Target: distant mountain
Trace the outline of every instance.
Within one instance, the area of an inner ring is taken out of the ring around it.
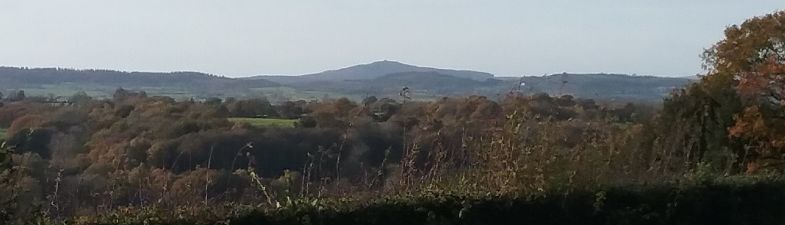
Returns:
[[[497,80],[487,78],[489,79],[478,80],[450,75],[435,71],[429,71],[427,72],[404,72],[388,74],[371,80],[367,83],[375,83],[383,85],[408,86],[407,87],[428,89],[429,88],[448,88],[461,89],[470,88],[478,86],[494,85],[498,84]]]
[[[554,75],[518,78],[511,87],[519,91],[531,93],[542,92],[557,95],[567,94],[584,98],[607,99],[646,100],[660,100],[668,95],[674,90],[682,87],[694,81],[686,78],[645,76],[636,76],[621,74],[554,74]],[[518,88],[517,84],[522,81],[523,85]]]
[[[353,66],[335,70],[330,70],[319,73],[296,76],[258,76],[253,78],[259,78],[266,79],[284,84],[290,84],[305,83],[317,81],[338,81],[361,80],[369,80],[384,76],[389,74],[411,72],[433,72],[456,77],[482,81],[493,78],[493,74],[482,72],[463,70],[441,69],[426,67],[422,67],[405,64],[398,62],[385,60],[371,63]]]
[[[301,80],[286,85],[296,90],[312,93],[331,93],[338,96],[351,96],[356,99],[365,96],[374,95],[378,97],[397,97],[402,87],[408,87],[417,99],[433,99],[446,96],[481,95],[492,97],[501,96],[511,92],[517,92],[526,94],[545,93],[552,95],[572,95],[576,97],[600,99],[612,99],[624,101],[658,101],[667,96],[675,89],[682,87],[693,80],[685,78],[642,76],[636,76],[620,74],[557,74],[545,76],[517,77],[497,77],[480,80],[458,77],[434,71],[426,72],[403,72],[387,74],[371,79],[315,80]],[[315,98],[320,96],[311,96]]]
[[[692,76],[685,76],[680,78],[683,78],[693,80],[698,80],[702,79],[702,76],[700,75],[694,75]]]
[[[305,99],[321,99],[325,97],[347,97],[357,100],[370,95],[381,97],[397,97],[402,88],[408,87],[415,99],[425,100],[449,96],[480,95],[496,97],[512,92],[527,94],[546,93],[553,95],[571,95],[582,98],[611,99],[626,101],[659,101],[674,90],[695,81],[686,77],[635,76],[620,74],[557,74],[545,76],[519,77],[495,77],[488,73],[413,66],[391,61],[382,61],[302,76],[261,76],[246,78],[230,78],[195,72],[150,73],[146,72],[126,72],[106,70],[36,69],[0,67],[0,91],[23,89],[29,95],[53,95],[67,96],[79,91],[85,91],[94,96],[108,97],[119,87],[136,90],[143,90],[152,95],[162,95],[176,97],[254,97],[265,96],[274,101]]]
[[[82,70],[47,68],[38,68],[32,69],[8,67],[0,67],[0,89],[40,89],[44,92],[47,88],[57,91],[63,88],[52,88],[68,86],[75,89],[109,93],[120,87],[130,89],[161,91],[165,94],[170,92],[188,94],[196,93],[213,94],[222,94],[228,92],[234,94],[254,88],[271,87],[280,86],[280,84],[263,79],[247,80],[241,80],[201,73],[195,72],[178,72],[164,73],[142,72],[126,72],[107,70]]]
[[[503,82],[495,79],[488,79],[481,81],[467,78],[457,77],[433,71],[428,72],[406,72],[394,73],[371,79],[337,81],[316,83],[309,83],[309,86],[301,86],[302,89],[315,90],[352,95],[374,95],[391,97],[397,95],[403,87],[407,87],[422,95],[430,97],[456,95],[481,94],[478,90],[493,88]]]

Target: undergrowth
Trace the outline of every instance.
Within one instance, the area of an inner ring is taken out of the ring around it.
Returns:
[[[250,205],[230,204],[201,207],[184,207],[173,211],[147,207],[139,208],[122,208],[107,214],[91,217],[81,217],[59,222],[35,221],[40,224],[117,225],[237,224],[380,224],[548,224],[785,224],[785,182],[773,176],[743,177],[728,177],[696,182],[686,178],[681,184],[627,187],[612,187],[590,190],[580,190],[567,194],[560,192],[535,195],[513,194],[434,192],[380,197],[369,201],[345,198],[337,199],[294,199],[281,203],[276,207],[265,207]]]

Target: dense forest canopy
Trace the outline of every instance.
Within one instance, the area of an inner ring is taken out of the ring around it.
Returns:
[[[585,99],[575,99],[569,96],[553,97],[543,94],[531,96],[511,95],[498,102],[485,97],[447,98],[432,102],[403,102],[386,98],[378,99],[370,98],[360,103],[344,99],[288,102],[274,105],[263,99],[219,100],[204,102],[178,101],[165,97],[149,97],[145,94],[119,89],[112,99],[80,101],[54,105],[44,99],[31,98],[5,102],[0,109],[0,127],[7,127],[5,148],[13,152],[9,161],[17,177],[8,190],[30,190],[17,196],[39,204],[55,215],[76,215],[91,211],[108,210],[121,205],[142,205],[156,202],[171,206],[208,201],[239,201],[258,199],[258,193],[253,185],[254,178],[271,187],[270,202],[286,196],[285,192],[300,195],[339,195],[349,190],[373,190],[406,191],[422,185],[417,180],[426,177],[450,177],[476,163],[494,165],[499,162],[486,158],[492,149],[518,148],[520,146],[496,146],[495,141],[469,141],[483,139],[528,142],[528,148],[541,148],[536,157],[567,156],[577,149],[611,146],[636,145],[623,138],[611,141],[609,135],[631,135],[641,129],[637,124],[652,117],[651,106],[629,105],[610,108]],[[257,127],[227,121],[231,117],[251,117],[265,115],[278,118],[300,118],[296,127]],[[555,170],[566,162],[553,161],[554,165],[541,165],[542,169]],[[58,190],[56,206],[45,206],[52,201],[52,187]],[[492,178],[467,171],[462,173],[484,180]],[[18,215],[32,212],[33,208],[19,206]],[[505,127],[526,125],[530,129],[511,131]],[[593,147],[583,144],[601,141]],[[650,162],[640,161],[641,169]],[[596,181],[583,180],[587,186]],[[518,179],[538,179],[533,177],[522,177]],[[625,179],[613,182],[633,182]],[[502,182],[494,187],[506,187]]]

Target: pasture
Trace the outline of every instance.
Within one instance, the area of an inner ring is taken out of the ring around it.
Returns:
[[[266,118],[250,118],[234,117],[232,118],[228,118],[229,121],[236,123],[247,123],[255,127],[294,127],[296,119],[288,119]]]

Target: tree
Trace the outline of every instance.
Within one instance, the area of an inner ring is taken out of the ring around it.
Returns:
[[[208,97],[204,102],[205,104],[210,105],[219,105],[221,104],[223,100],[219,98],[215,97]]]
[[[91,98],[87,93],[83,91],[80,91],[68,98],[68,102],[76,104],[80,104],[91,101],[92,100],[92,96]]]
[[[131,91],[126,90],[122,88],[118,88],[113,95],[113,99],[116,101],[120,101],[131,98],[143,98],[147,97],[147,96],[146,92],[142,91],[137,92]]]
[[[729,129],[730,137],[746,141],[745,156],[749,157],[751,165],[747,166],[749,173],[758,168],[778,165],[782,167],[785,162],[782,158],[785,154],[785,10],[775,13],[750,19],[741,24],[729,27],[725,32],[725,39],[717,43],[704,54],[707,62],[707,67],[715,74],[734,77],[733,89],[740,95],[744,110],[737,112],[735,123]]]
[[[742,169],[753,167],[757,168],[759,164],[770,164],[771,159],[781,158],[785,152],[785,112],[783,108],[785,77],[785,11],[750,19],[741,24],[728,27],[725,31],[725,37],[703,53],[704,67],[710,72],[698,83],[690,86],[683,91],[675,94],[665,102],[660,124],[665,128],[661,131],[668,134],[662,142],[675,143],[686,149],[682,152],[693,161],[705,161],[707,151],[729,150],[735,155],[737,168]],[[782,164],[781,160],[775,164]]]
[[[369,96],[365,98],[362,101],[363,106],[367,107],[372,104],[378,101],[377,97],[375,96]]]
[[[235,101],[231,101],[227,100],[226,102],[228,110],[231,112],[232,116],[241,117],[276,117],[277,113],[269,101],[265,98],[256,98],[252,99],[243,100]]]
[[[280,117],[284,118],[293,119],[300,118],[300,117],[304,112],[303,108],[305,104],[305,102],[303,101],[299,101],[295,102],[291,101],[286,101],[275,107],[277,112]]]
[[[21,101],[25,99],[26,98],[24,90],[18,90],[17,92],[13,93],[12,94],[8,96],[8,100],[11,101]]]

